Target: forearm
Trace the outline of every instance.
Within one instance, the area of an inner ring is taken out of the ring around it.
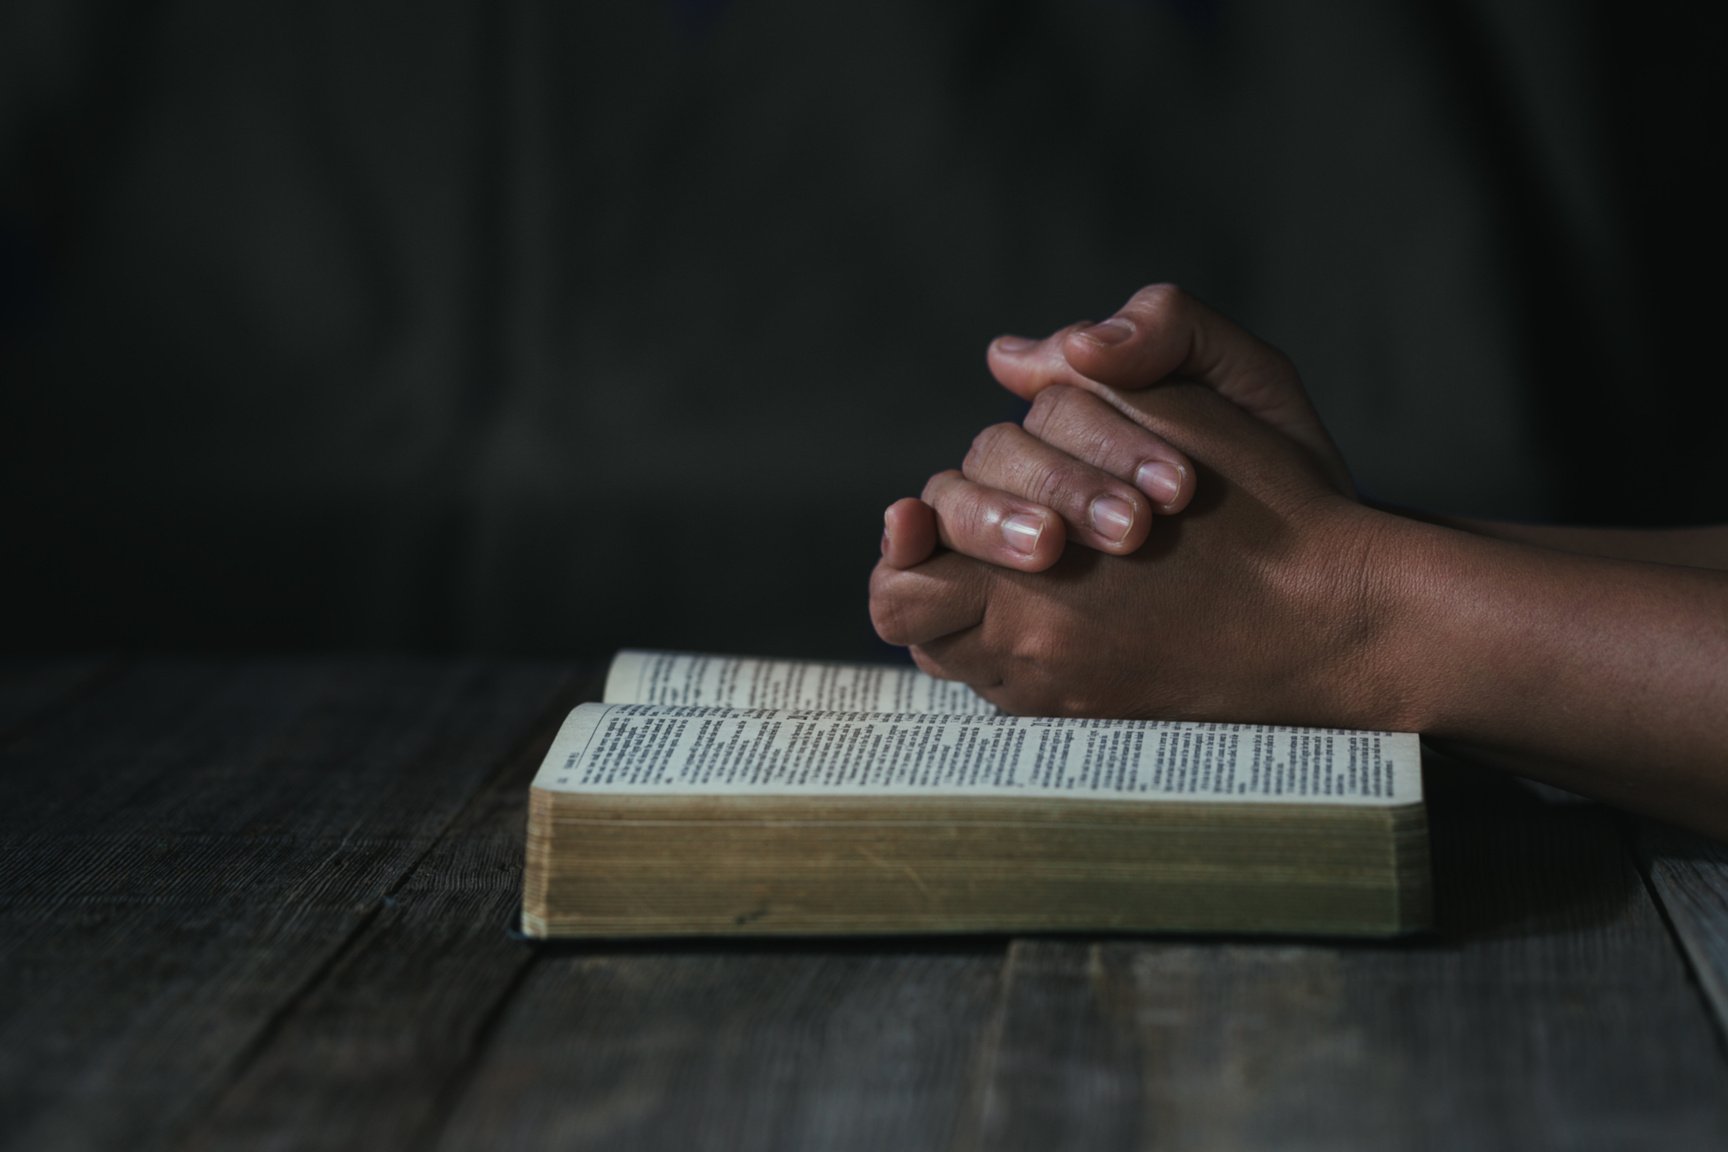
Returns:
[[[1525,524],[1440,514],[1418,513],[1403,509],[1387,509],[1401,515],[1495,539],[1583,555],[1673,565],[1728,570],[1728,526],[1646,529],[1607,528]]]
[[[1381,705],[1395,725],[1532,757],[1531,774],[1568,789],[1728,837],[1728,574],[1570,554],[1402,520],[1382,537],[1377,668],[1379,680],[1392,688]]]
[[[1529,759],[1531,776],[1728,837],[1728,527],[1650,532],[1534,527],[1376,510],[1356,503],[1347,472],[1288,359],[1176,290],[1154,285],[1101,325],[1064,329],[1047,341],[997,340],[989,355],[997,380],[1036,405],[1073,387],[1094,399],[1065,405],[1073,425],[1028,422],[1025,432],[994,436],[1005,457],[976,445],[959,474],[889,514],[883,561],[872,578],[872,615],[884,639],[909,646],[925,671],[970,683],[1000,707],[1028,713],[1244,720],[1409,730]],[[1143,465],[1174,448],[1199,472],[1192,504],[1148,535],[1144,517],[1102,514],[1141,505]],[[1077,527],[1091,546],[1050,565],[1064,537],[1044,530],[1053,522]],[[1031,547],[1014,550],[1006,530],[1037,526]]]

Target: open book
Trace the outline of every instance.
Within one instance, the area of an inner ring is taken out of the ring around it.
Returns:
[[[523,923],[531,936],[1103,931],[1210,931],[1386,935],[1426,928],[1430,913],[1427,829],[1416,735],[1208,723],[1014,717],[1000,713],[968,689],[904,668],[627,651],[613,660],[601,704],[581,704],[565,721],[537,774],[530,797]]]

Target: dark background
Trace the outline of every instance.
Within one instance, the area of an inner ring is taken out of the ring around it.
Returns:
[[[1181,282],[1293,354],[1367,492],[1381,499],[1459,512],[1636,524],[1728,519],[1723,437],[1721,30],[1712,9],[1548,2],[1242,4],[1179,0],[961,4],[685,0],[602,5],[494,0],[90,3],[9,0],[0,11],[0,521],[8,648],[472,650],[594,656],[625,643],[850,657],[875,651],[863,599],[885,504],[958,460],[976,429],[1021,411],[982,369],[985,341],[1106,314],[1143,282]]]

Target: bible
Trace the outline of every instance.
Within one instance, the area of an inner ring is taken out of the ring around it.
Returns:
[[[885,934],[988,932],[1220,932],[1378,936],[1421,931],[1430,921],[1429,863],[1418,737],[1408,734],[1214,723],[1020,717],[1003,714],[962,685],[936,680],[911,668],[625,651],[610,666],[602,703],[581,704],[566,718],[537,774],[530,793],[522,923],[530,937]]]

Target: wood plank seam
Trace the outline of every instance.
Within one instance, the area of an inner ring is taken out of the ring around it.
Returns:
[[[458,1067],[453,1070],[421,1127],[408,1143],[408,1147],[431,1148],[437,1145],[440,1133],[447,1127],[450,1118],[465,1098],[491,1047],[510,1006],[530,973],[544,959],[528,943],[520,945],[531,953],[527,961],[521,964],[489,1007],[467,1055]]]
[[[1003,955],[997,994],[970,1088],[967,1093],[968,1102],[951,1146],[954,1152],[976,1152],[981,1149],[986,1127],[985,1121],[996,1078],[996,1070],[1011,1000],[1019,954],[1023,940],[1014,939],[1009,941]]]
[[[551,704],[526,726],[523,735],[509,745],[477,783],[468,798],[454,810],[417,855],[405,865],[388,889],[354,922],[350,932],[299,985],[276,1006],[258,1032],[230,1064],[221,1086],[212,1093],[208,1111],[214,1112],[245,1077],[308,996],[342,964],[365,937],[367,930],[413,879],[422,865],[439,847],[453,828],[460,826],[469,812],[500,780],[501,776],[521,761],[530,746],[550,739],[549,734],[570,708],[569,687],[555,692]],[[531,965],[524,965],[511,980],[499,1002],[492,1006],[485,1028],[488,1033]],[[477,1045],[467,1064],[442,1097],[453,1102],[468,1079],[482,1049]],[[437,1115],[448,1115],[449,1106],[441,1106]],[[188,1132],[198,1117],[188,1117]],[[576,678],[565,676],[567,686]]]
[[[414,1134],[410,1147],[432,1147],[467,1093],[489,1050],[512,1002],[533,969],[546,959],[542,953],[525,943],[521,946],[529,953],[526,963],[521,964],[489,1007],[465,1059],[450,1075],[421,1129]],[[565,688],[555,693],[552,703],[527,729],[522,739],[512,746],[453,819],[450,826],[458,825],[463,815],[494,786],[505,782],[499,779],[519,762],[538,763],[538,756],[527,757],[530,748],[548,743],[573,705],[570,695],[595,695],[574,690],[587,687],[582,677],[567,675]],[[407,883],[419,866],[418,859],[397,887]],[[446,826],[434,844],[449,832]],[[509,930],[500,925],[500,933]]]
[[[1720,1012],[1709,991],[1708,978],[1704,969],[1706,959],[1691,942],[1687,933],[1680,928],[1651,873],[1651,861],[1640,846],[1636,818],[1623,812],[1617,814],[1624,844],[1642,884],[1657,912],[1683,964],[1688,980],[1699,1000],[1702,1012],[1709,1019],[1719,1052],[1728,1062],[1728,1021]]]
[[[173,1144],[183,1144],[204,1113],[215,1111],[277,1037],[287,1021],[302,1002],[351,952],[369,925],[373,923],[401,882],[400,876],[395,886],[355,920],[351,932],[278,1003],[252,1037],[230,1062],[220,1085],[209,1094],[209,1102],[203,1113],[188,1114]],[[404,877],[411,872],[411,867],[403,872]]]

